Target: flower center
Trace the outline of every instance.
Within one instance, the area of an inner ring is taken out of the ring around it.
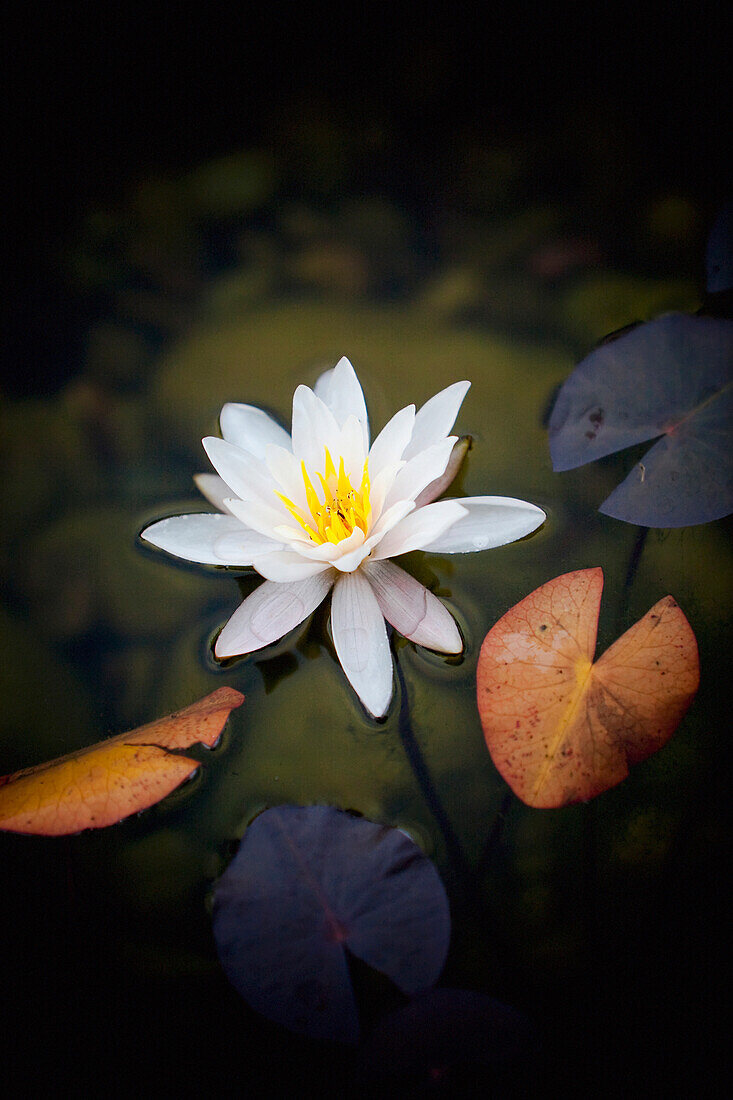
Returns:
[[[281,493],[276,494],[298,522],[313,543],[320,545],[328,542],[335,544],[347,538],[358,528],[366,535],[371,517],[370,490],[367,461],[365,461],[359,489],[355,489],[345,471],[343,456],[339,460],[339,468],[337,473],[329,451],[325,447],[325,464],[324,473],[316,472],[322,488],[322,501],[314,487],[303,461],[301,465],[306,497],[309,513],[305,512]]]

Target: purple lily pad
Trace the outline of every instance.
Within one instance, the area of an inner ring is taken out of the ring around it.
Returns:
[[[579,364],[561,388],[548,424],[553,469],[563,472],[645,440],[658,440],[600,507],[601,512],[627,522],[649,527],[678,527],[713,521],[733,511],[733,471],[730,442],[733,419],[733,321],[673,314],[636,327],[616,340],[598,347]]]
[[[281,1025],[314,1038],[358,1042],[358,1014],[348,969],[346,950],[391,979],[408,996],[431,987],[440,975],[448,950],[451,920],[445,891],[435,866],[403,832],[323,806],[299,807],[284,805],[262,812],[249,827],[234,858],[215,888],[213,927],[219,957],[228,978],[252,1008]]]
[[[427,1079],[440,1079],[450,1068],[506,1062],[537,1052],[538,1036],[532,1024],[522,1013],[480,992],[456,989],[436,988],[414,999],[406,1006],[384,1017],[360,1049],[360,1061],[365,1071],[377,1077],[423,1074]]]

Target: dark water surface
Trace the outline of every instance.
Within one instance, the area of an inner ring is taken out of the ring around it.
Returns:
[[[259,1086],[275,1095],[385,1090],[353,1051],[296,1037],[262,1020],[239,999],[219,968],[211,932],[211,891],[252,817],[269,805],[324,803],[406,830],[436,863],[448,890],[454,932],[441,985],[488,993],[528,1015],[542,1041],[504,1063],[485,1064],[480,1042],[452,1068],[413,1070],[398,1083],[408,1092],[539,1094],[686,1080],[722,1055],[722,958],[726,944],[720,898],[724,871],[731,562],[728,523],[649,532],[631,587],[625,583],[638,531],[596,511],[639,456],[634,450],[564,474],[552,473],[543,418],[557,387],[600,337],[628,322],[701,305],[704,238],[716,196],[650,184],[637,161],[616,182],[609,168],[623,156],[623,137],[565,129],[543,139],[457,146],[454,170],[432,203],[360,186],[360,158],[333,120],[316,116],[285,128],[278,151],[251,149],[183,171],[143,179],[89,213],[65,256],[66,290],[83,314],[74,368],[44,397],[17,384],[2,406],[0,457],[4,568],[1,773],[28,766],[180,708],[223,684],[247,696],[196,778],[160,804],[116,827],[57,840],[1,834],[6,1063],[30,1095],[35,1082],[68,1081],[94,1095],[194,1091],[233,1096]],[[208,468],[199,439],[217,429],[218,410],[229,399],[265,406],[288,424],[292,391],[346,354],[362,380],[374,435],[395,410],[465,377],[473,381],[456,426],[473,444],[451,495],[507,495],[535,502],[549,514],[542,531],[520,543],[469,556],[410,555],[402,562],[455,613],[467,645],[462,660],[445,659],[393,638],[402,678],[385,722],[367,719],[335,659],[327,631],[327,605],[285,642],[221,667],[211,656],[212,637],[255,581],[252,576],[174,562],[136,542],[141,527],[164,515],[207,508],[192,489],[191,474]],[[670,744],[591,804],[539,812],[509,798],[484,744],[475,701],[476,658],[485,633],[511,605],[560,572],[601,565],[605,574],[598,653],[668,592],[680,603],[698,637],[703,675],[699,695]],[[353,964],[364,1032],[405,999],[383,979]],[[552,182],[570,148],[579,181],[570,201]],[[399,724],[405,690],[413,738]]]

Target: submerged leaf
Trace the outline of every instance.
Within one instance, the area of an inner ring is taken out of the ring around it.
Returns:
[[[706,257],[707,289],[709,293],[719,293],[733,289],[733,202],[720,211],[711,229],[707,244]]]
[[[360,1061],[366,1071],[381,1081],[391,1078],[420,1075],[426,1082],[441,1079],[453,1069],[507,1062],[538,1049],[538,1038],[532,1024],[521,1012],[485,994],[471,990],[435,988],[411,1000],[409,1005],[385,1015],[360,1049]]]
[[[225,974],[252,1008],[287,1028],[316,1038],[356,1042],[359,1035],[358,1015],[349,975],[345,949],[388,977],[404,992],[412,995],[433,985],[441,972],[448,949],[450,921],[446,894],[434,865],[404,833],[324,806],[299,807],[284,805],[263,812],[248,828],[237,854],[215,888],[214,935]]]
[[[113,824],[158,802],[193,774],[199,766],[198,761],[174,752],[200,742],[210,748],[216,744],[230,711],[243,703],[245,697],[235,689],[223,687],[179,712],[58,759],[0,778],[0,830],[43,835],[63,835]]]
[[[513,790],[527,805],[550,809],[591,798],[624,780],[630,768],[665,745],[690,705],[699,685],[699,665],[696,639],[685,616],[670,595],[661,600],[593,664],[603,579],[601,568],[570,572],[547,582],[509,610],[488,633],[482,646],[477,669],[478,707],[486,742],[496,767]]]
[[[597,348],[577,366],[560,391],[549,422],[550,450],[555,471],[568,470],[632,445],[662,436],[601,506],[600,511],[615,518],[649,527],[679,527],[715,520],[733,511],[733,468],[729,441],[733,419],[733,323],[721,319],[672,314],[635,328],[618,339]]]

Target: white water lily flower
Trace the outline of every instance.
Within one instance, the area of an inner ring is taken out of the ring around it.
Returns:
[[[541,508],[514,498],[483,496],[436,502],[461,465],[450,461],[457,436],[449,435],[470,382],[457,382],[435,395],[417,413],[413,404],[396,413],[370,445],[369,424],[361,386],[350,362],[345,357],[319,378],[313,390],[301,384],[294,393],[291,436],[261,409],[242,404],[225,404],[221,414],[222,438],[208,437],[202,442],[217,473],[197,476],[198,488],[220,511],[215,514],[190,514],[163,519],[142,531],[142,538],[167,552],[195,562],[226,566],[252,566],[266,581],[236,609],[216,640],[215,655],[221,658],[252,652],[273,643],[312,614],[332,588],[331,631],[338,659],[363,705],[375,718],[386,714],[393,694],[393,670],[384,619],[413,642],[450,655],[462,652],[462,639],[450,612],[428,589],[388,559],[416,549],[447,553],[463,553],[504,545],[533,532],[546,518]]]

